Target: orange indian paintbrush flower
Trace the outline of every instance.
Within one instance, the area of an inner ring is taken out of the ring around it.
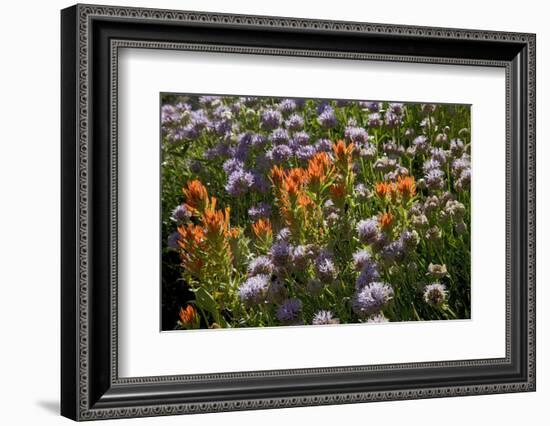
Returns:
[[[332,198],[334,202],[338,204],[337,201],[342,200],[343,200],[346,194],[346,186],[345,182],[341,182],[339,183],[335,183],[330,186],[329,190]]]
[[[379,215],[379,221],[380,227],[384,230],[390,229],[393,223],[393,216],[390,212],[386,212]]]
[[[207,235],[218,235],[226,237],[230,234],[229,224],[230,208],[226,206],[225,210],[215,210],[216,202],[216,198],[212,197],[211,202],[209,207],[205,209],[202,217],[202,221],[206,230]]]
[[[187,187],[183,187],[182,191],[186,198],[185,206],[191,211],[195,213],[203,211],[208,205],[208,193],[206,187],[197,179],[187,182]]]
[[[188,305],[185,309],[181,307],[180,306],[179,317],[181,321],[184,325],[188,325],[192,324],[195,320],[197,315],[197,313],[195,309],[192,305]]]
[[[193,273],[198,273],[203,266],[203,262],[201,257],[204,246],[204,229],[200,226],[191,223],[184,226],[178,227],[178,232],[181,236],[178,240],[178,244],[181,250],[180,255],[183,267]]]
[[[273,166],[270,172],[271,181],[276,188],[280,188],[285,178],[286,174],[283,168],[279,166]]]
[[[299,168],[293,168],[287,171],[285,182],[292,182],[298,186],[298,187],[302,186],[307,183],[308,179],[308,175],[306,170],[298,167]]]
[[[314,207],[315,205],[314,201],[306,194],[302,192],[298,195],[297,204],[305,209]]]
[[[272,227],[271,223],[269,219],[259,219],[258,221],[253,224],[252,225],[252,229],[256,237],[263,240],[267,239],[272,237]]]
[[[316,154],[309,160],[307,169],[308,179],[311,185],[318,188],[319,185],[323,184],[326,179],[331,172],[332,166],[330,158],[325,152],[320,152]]]
[[[332,147],[336,161],[336,163],[342,166],[348,166],[352,161],[353,144],[351,142],[347,147],[343,140],[339,140],[339,141],[335,143]]]
[[[411,176],[399,176],[397,183],[397,189],[401,194],[404,198],[409,198],[414,196],[416,192],[415,179]]]

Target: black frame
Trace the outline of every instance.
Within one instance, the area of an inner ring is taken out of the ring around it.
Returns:
[[[525,391],[535,391],[535,35],[527,34],[251,16],[81,5],[76,5],[61,12],[62,181],[61,386],[61,414],[75,420],[237,410]],[[329,367],[320,369],[284,370],[187,376],[119,378],[117,369],[116,204],[117,185],[116,164],[117,51],[125,47],[171,49],[213,50],[225,52],[324,57],[490,66],[505,68],[507,77],[507,343],[506,358],[496,359],[370,366]]]

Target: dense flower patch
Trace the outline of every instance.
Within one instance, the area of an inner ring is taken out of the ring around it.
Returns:
[[[237,327],[451,319],[470,318],[470,106],[272,98],[163,95],[161,111],[162,146],[163,274],[163,329]]]

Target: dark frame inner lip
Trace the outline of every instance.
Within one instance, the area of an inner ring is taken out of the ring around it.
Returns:
[[[532,162],[528,149],[529,131],[527,124],[528,86],[528,53],[526,41],[508,41],[497,39],[493,40],[445,38],[446,29],[432,29],[433,35],[442,30],[442,38],[423,35],[360,33],[324,29],[270,28],[216,22],[169,22],[147,18],[97,16],[90,14],[87,18],[89,25],[89,151],[90,163],[94,165],[89,174],[90,235],[89,240],[88,384],[88,410],[136,407],[184,403],[218,402],[251,399],[294,397],[340,393],[401,391],[405,394],[409,388],[425,389],[425,396],[445,395],[454,387],[465,387],[467,394],[482,388],[486,393],[502,391],[498,384],[525,383],[522,390],[534,390],[534,365],[528,365],[528,349],[531,345],[528,330],[530,302],[527,288],[529,280],[529,225],[526,220],[533,214],[528,209],[528,169]],[[510,110],[510,162],[507,177],[511,186],[511,194],[507,204],[510,209],[510,236],[513,255],[509,252],[511,289],[511,333],[510,351],[506,358],[491,360],[493,364],[391,368],[365,372],[309,373],[305,370],[303,375],[263,375],[251,377],[213,376],[182,381],[178,377],[119,379],[113,372],[110,317],[111,287],[109,248],[111,244],[110,200],[111,183],[110,138],[110,42],[114,39],[160,42],[189,43],[261,47],[391,55],[414,55],[422,58],[503,61],[510,69],[507,106]],[[64,36],[78,38],[77,25],[83,5],[66,10]],[[63,322],[64,337],[62,344],[63,353],[77,353],[78,343],[74,324]],[[66,40],[65,48],[75,50],[61,58],[66,69],[76,68],[78,42]],[[73,281],[64,282],[65,300],[77,299],[78,293]],[[68,194],[68,185],[64,190],[64,207],[76,209],[77,196]],[[69,230],[76,224],[69,224],[62,237],[66,251],[74,246]],[[76,127],[64,129],[64,148],[74,143],[71,132],[78,134]],[[74,388],[76,374],[72,377],[66,374],[62,382],[66,389]],[[70,147],[63,154],[64,164],[71,164],[66,157],[74,156],[76,147]],[[77,406],[64,410],[70,415],[75,410],[75,417],[80,416]],[[71,275],[70,265],[64,260],[64,275]],[[77,171],[67,167],[63,173],[68,178]],[[65,316],[76,315],[63,303]],[[65,83],[76,87],[77,79]],[[63,259],[71,259],[71,251]],[[64,96],[68,108],[70,99]]]

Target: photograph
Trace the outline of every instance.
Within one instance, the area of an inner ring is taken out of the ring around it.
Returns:
[[[41,2],[34,32],[53,39],[52,49],[12,42],[19,65],[7,88],[16,99],[8,109],[8,149],[27,149],[26,155],[8,154],[15,219],[4,221],[15,234],[11,250],[21,258],[6,289],[31,287],[18,285],[29,269],[28,240],[20,232],[36,221],[36,209],[29,209],[29,189],[41,185],[33,205],[49,205],[54,198],[45,189],[58,189],[58,211],[46,209],[48,221],[58,225],[58,261],[36,255],[36,271],[56,270],[61,291],[55,292],[38,279],[37,300],[54,306],[55,320],[47,330],[58,331],[56,350],[37,364],[55,385],[61,416],[77,421],[154,417],[210,415],[196,421],[232,416],[238,424],[281,423],[273,409],[322,406],[326,425],[363,416],[379,423],[398,413],[396,421],[430,423],[429,418],[471,423],[489,409],[499,425],[526,422],[548,397],[536,384],[545,384],[537,335],[546,335],[548,321],[537,321],[537,257],[545,257],[544,221],[537,229],[537,191],[547,187],[537,174],[537,75],[545,75],[539,47],[550,41],[544,15],[530,6],[495,12],[493,5],[476,4],[446,8],[397,0],[395,7],[333,4],[328,9],[294,2],[287,8],[281,2],[237,4],[203,0],[178,11],[165,2],[129,5],[63,4],[49,20]],[[42,135],[60,134],[60,150],[41,137],[20,143],[29,99],[54,99],[58,87],[60,108],[49,108],[34,116]],[[44,81],[20,72],[60,55]],[[43,398],[35,370],[29,383],[17,376],[10,388],[26,387]],[[28,325],[13,327],[14,333],[36,328],[36,315],[27,315]],[[41,333],[28,344],[55,342],[55,335]],[[298,424],[313,416],[300,408],[290,422]],[[9,318],[21,318],[20,305],[14,302]],[[37,153],[37,167],[26,163],[31,151]],[[17,405],[13,415],[29,414],[30,410]],[[39,404],[50,407],[54,399],[44,397]],[[45,178],[57,168],[55,183]],[[12,294],[6,301],[28,300]]]
[[[356,100],[179,93],[160,93],[161,203],[161,331],[229,328],[332,325],[419,321],[464,320],[471,318],[471,195],[471,118],[471,105],[379,100]]]

